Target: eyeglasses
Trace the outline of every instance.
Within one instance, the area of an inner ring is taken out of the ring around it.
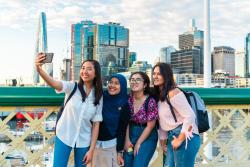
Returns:
[[[141,78],[135,78],[137,79],[131,78],[130,81],[130,83],[134,83],[138,84],[144,80]]]

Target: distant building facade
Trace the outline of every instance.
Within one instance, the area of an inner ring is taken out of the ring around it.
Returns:
[[[239,50],[241,51],[236,51],[235,54],[235,75],[241,77],[245,77],[246,71],[245,72],[246,68],[246,59],[245,54],[247,53],[243,50]]]
[[[195,24],[195,20],[193,19],[191,19],[189,23],[189,27],[188,31],[184,33],[179,35],[179,49],[188,51],[187,50],[191,51],[193,49],[199,49],[199,66],[198,68],[200,69],[199,73],[202,74],[203,74],[203,70],[204,66],[203,64],[204,58],[204,32],[200,30],[198,30]],[[190,52],[185,52],[188,53]]]
[[[161,59],[158,61],[162,62],[166,62],[165,63],[171,64],[171,53],[176,51],[176,49],[172,46],[167,46],[169,47],[164,47],[160,49],[160,55],[159,59]]]
[[[171,63],[173,70],[173,71],[176,75],[177,73],[180,74],[187,73],[200,74],[201,69],[200,62],[200,49],[196,48],[192,48],[194,49],[185,49],[181,50],[171,53]]]
[[[250,77],[250,33],[248,33],[245,39],[245,53],[246,51],[245,56],[245,60],[246,58],[245,65],[245,77]]]
[[[135,72],[140,71],[146,72],[147,70],[151,70],[152,69],[152,65],[148,64],[147,61],[136,61],[131,65],[133,66],[129,67],[129,71],[131,72]]]
[[[235,74],[235,49],[232,48],[227,46],[220,46],[218,47],[214,47],[214,50],[212,55],[213,59],[213,73],[226,73],[230,75],[230,76],[234,76]]]
[[[133,63],[133,62],[137,61],[137,53],[135,52],[129,52],[129,67],[131,67]]]
[[[129,49],[128,51],[129,43],[129,30],[118,23],[114,23],[110,22],[106,24],[97,24],[90,21],[83,21],[83,22],[72,25],[72,29],[71,34],[72,34],[71,51],[71,77],[72,80],[78,80],[79,76],[79,71],[81,67],[81,62],[88,59],[93,59],[98,60],[100,64],[102,69],[102,75],[105,76],[118,72],[125,72],[128,68],[129,58]]]
[[[63,61],[63,65],[61,69],[61,80],[70,81],[70,67],[71,59],[68,58],[64,58]]]

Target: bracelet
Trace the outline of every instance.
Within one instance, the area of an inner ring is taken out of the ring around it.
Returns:
[[[116,153],[120,154],[124,155],[123,154],[124,151],[122,150],[123,151],[119,151]]]

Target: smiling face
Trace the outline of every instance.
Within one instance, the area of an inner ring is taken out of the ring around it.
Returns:
[[[163,86],[164,82],[164,79],[160,71],[159,65],[158,67],[157,65],[154,69],[153,74],[153,82],[154,86],[160,86],[158,87]]]
[[[137,92],[144,91],[144,89],[146,86],[144,83],[144,81],[141,75],[139,74],[135,74],[131,76],[130,81],[130,87],[132,92]]]
[[[94,80],[95,76],[95,69],[93,63],[89,61],[86,61],[85,64],[84,62],[80,71],[80,75],[84,83],[85,82],[90,82]]]
[[[108,83],[108,93],[111,95],[116,95],[120,93],[121,87],[119,80],[117,78],[113,77]]]

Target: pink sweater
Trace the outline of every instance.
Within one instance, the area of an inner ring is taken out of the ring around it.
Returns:
[[[181,92],[170,98],[170,101],[174,109],[175,114],[177,119],[177,122],[175,122],[174,118],[171,112],[170,107],[166,101],[162,102],[160,101],[158,102],[159,122],[160,125],[159,134],[160,139],[166,139],[167,137],[167,131],[172,130],[179,126],[179,125],[183,124],[181,132],[185,133],[186,137],[187,138],[188,138],[192,137],[192,133],[199,134],[197,126],[195,122],[196,117],[183,92]],[[189,133],[188,129],[191,125],[192,129]]]

